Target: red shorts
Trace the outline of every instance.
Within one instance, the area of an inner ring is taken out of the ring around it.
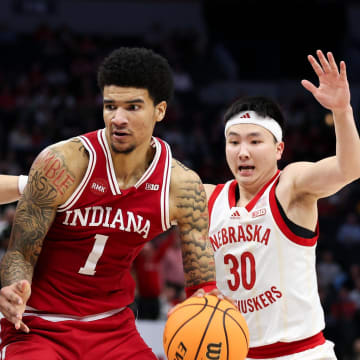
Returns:
[[[25,316],[24,321],[30,329],[30,334],[15,330],[14,326],[5,319],[1,319],[1,334],[0,359],[23,360],[76,360],[80,359],[93,360],[156,360],[157,358],[141,337],[136,328],[134,315],[130,308],[126,308],[119,313],[99,320],[89,321],[81,321],[73,320],[54,322],[45,320],[39,317],[31,316]]]

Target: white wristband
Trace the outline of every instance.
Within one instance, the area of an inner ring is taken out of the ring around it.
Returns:
[[[18,178],[18,190],[20,194],[23,194],[24,190],[25,187],[28,181],[28,176],[24,175],[20,175]]]

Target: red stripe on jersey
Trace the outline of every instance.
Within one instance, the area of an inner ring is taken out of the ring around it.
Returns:
[[[209,201],[208,199],[208,204],[209,218],[210,220],[211,216],[212,210],[216,199],[221,191],[225,185],[226,184],[218,184],[215,188],[210,196]]]
[[[302,352],[303,351],[308,350],[317,346],[324,344],[326,340],[325,339],[322,332],[308,338],[288,343],[283,342],[279,342],[272,344],[258,347],[250,348],[247,357],[257,359],[267,359],[277,357],[285,356]]]
[[[233,180],[229,186],[228,196],[228,200],[230,209],[236,206],[236,195],[237,181],[235,180]]]
[[[311,238],[304,238],[296,235],[289,229],[279,211],[275,196],[275,192],[278,181],[276,181],[270,190],[269,199],[271,211],[273,215],[275,221],[278,226],[282,232],[288,239],[297,244],[303,246],[314,246],[316,243],[319,236],[319,224],[317,223],[316,227],[315,236]]]
[[[256,195],[246,206],[246,210],[249,212],[253,209],[259,199],[263,194],[268,187],[275,179],[279,174],[281,170],[277,170],[276,174],[268,181]]]
[[[256,195],[245,207],[248,212],[250,212],[254,207],[259,199],[263,194],[268,187],[274,180],[278,175],[280,173],[279,169],[274,176],[266,183]],[[228,197],[229,205],[230,209],[236,206],[236,193],[237,181],[233,180],[230,185],[229,188]]]

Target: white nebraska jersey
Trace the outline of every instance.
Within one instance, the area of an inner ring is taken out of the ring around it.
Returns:
[[[280,342],[291,342],[310,337],[324,329],[324,317],[318,293],[315,265],[315,252],[318,230],[313,238],[302,238],[292,233],[285,223],[279,211],[275,196],[275,189],[280,173],[279,171],[245,207],[236,207],[235,191],[237,186],[236,180],[229,181],[225,184],[218,185],[209,200],[210,224],[209,234],[215,257],[217,286],[225,295],[235,299],[239,309],[246,319],[250,332],[250,347],[257,347]]]

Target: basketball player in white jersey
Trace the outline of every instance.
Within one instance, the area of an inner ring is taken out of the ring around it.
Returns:
[[[0,175],[0,204],[10,203],[18,200],[21,195],[22,194],[27,182],[27,176],[23,175],[18,176],[8,175]]]
[[[240,99],[232,104],[225,114],[226,159],[235,179],[217,186],[206,184],[210,218],[210,242],[215,255],[217,286],[227,296],[233,298],[246,319],[250,330],[250,342],[249,359],[335,359],[333,344],[325,340],[322,331],[324,327],[324,316],[318,293],[315,266],[315,249],[318,236],[318,221],[317,200],[332,195],[348,184],[360,177],[360,142],[353,116],[345,64],[341,61],[339,69],[331,52],[326,55],[317,50],[318,60],[309,55],[308,59],[319,79],[318,87],[306,80],[301,83],[323,107],[332,111],[334,119],[336,136],[336,155],[314,163],[306,162],[292,163],[280,171],[277,164],[284,150],[282,134],[283,117],[279,108],[272,100],[261,97],[251,97]]]

